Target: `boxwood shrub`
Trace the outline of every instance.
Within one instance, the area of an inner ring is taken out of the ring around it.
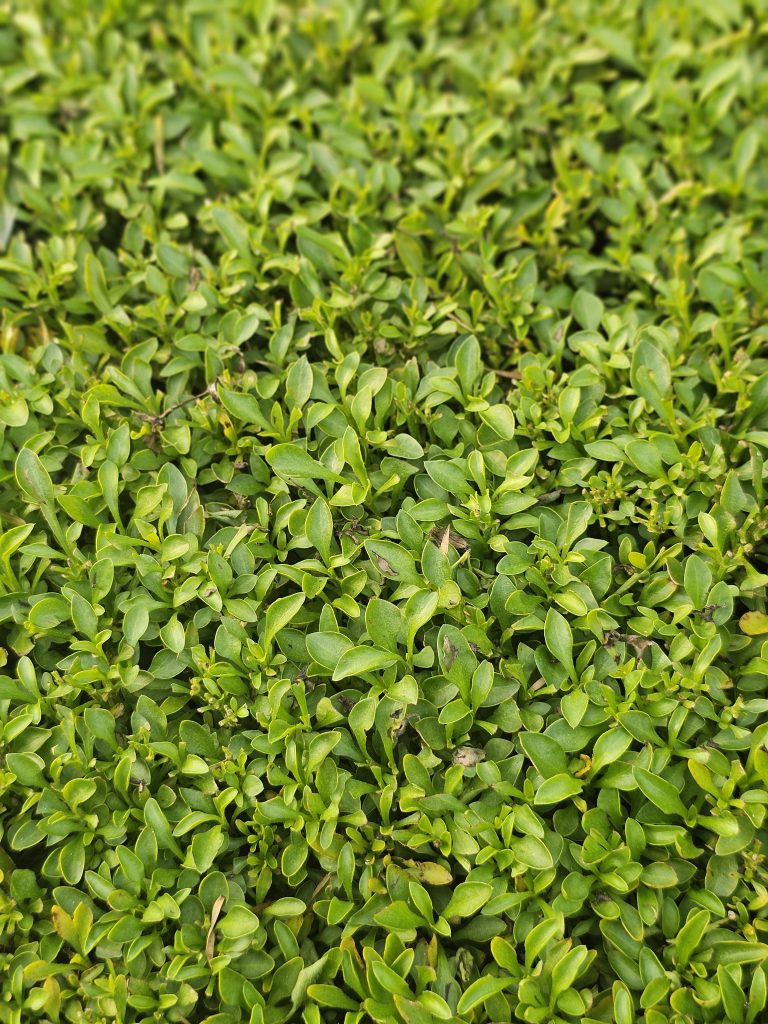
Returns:
[[[768,1019],[768,770],[765,457],[768,446],[767,9],[763,0],[546,0],[92,0],[5,0],[0,18],[0,1024],[508,1024],[760,1024]]]

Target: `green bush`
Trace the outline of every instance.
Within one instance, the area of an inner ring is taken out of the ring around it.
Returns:
[[[336,1024],[764,1023],[768,972],[768,636],[764,457],[768,442],[766,2],[615,0],[344,0],[6,1],[0,4],[0,516],[0,1024]]]

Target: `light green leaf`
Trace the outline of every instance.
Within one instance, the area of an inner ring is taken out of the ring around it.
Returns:
[[[327,502],[322,496],[318,496],[308,511],[305,523],[305,529],[307,537],[317,550],[324,562],[329,562],[333,535],[333,520],[330,508]]]
[[[489,976],[484,976],[472,982],[459,999],[457,1006],[457,1012],[462,1015],[470,1012],[486,1000],[510,987],[514,979]]]
[[[333,679],[337,681],[353,676],[359,676],[369,672],[382,670],[389,667],[398,661],[398,656],[388,651],[372,647],[357,646],[345,651],[340,657],[333,674]]]
[[[521,733],[519,739],[525,753],[535,766],[538,772],[546,779],[557,774],[567,772],[567,761],[565,753],[559,743],[552,737],[539,733]]]
[[[55,499],[55,493],[50,476],[35,452],[25,447],[20,450],[17,457],[15,467],[15,474],[18,485],[27,498],[32,502],[41,505],[52,507]]]
[[[460,883],[456,886],[442,915],[447,919],[469,917],[477,913],[489,900],[493,892],[493,888],[489,883],[467,881]]]
[[[296,593],[279,598],[273,601],[267,609],[264,642],[265,646],[270,644],[279,631],[289,624],[295,617],[305,600],[305,595],[301,593]]]
[[[280,476],[285,479],[308,480],[318,480],[338,482],[342,482],[342,477],[311,457],[308,453],[294,444],[287,443],[274,445],[266,455],[267,461]]]
[[[550,607],[546,616],[544,630],[545,640],[547,648],[560,664],[570,671],[573,667],[573,639],[570,625],[566,619],[557,609]]]
[[[679,795],[677,787],[661,777],[643,768],[637,766],[633,768],[634,776],[642,793],[659,809],[668,814],[685,818],[688,812]]]
[[[579,794],[583,788],[583,783],[578,779],[566,774],[557,774],[545,780],[536,790],[534,797],[534,805],[539,806],[550,805],[567,800]]]

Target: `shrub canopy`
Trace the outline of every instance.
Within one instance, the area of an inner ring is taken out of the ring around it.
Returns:
[[[758,1024],[766,1019],[768,773],[765,454],[768,443],[766,3],[485,0],[127,3],[34,0],[0,7],[0,425],[0,1024],[336,1024],[505,1024]]]

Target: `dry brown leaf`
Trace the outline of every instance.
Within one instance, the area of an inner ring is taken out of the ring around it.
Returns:
[[[449,545],[451,545],[459,552],[467,551],[470,546],[469,542],[459,534],[447,527],[446,528],[434,527],[430,532],[430,537],[440,548],[443,553],[446,553]]]
[[[450,885],[453,881],[453,877],[449,870],[438,863],[429,861],[425,862],[419,862],[411,860],[407,860],[402,862],[407,871],[424,884],[432,886],[439,886]]]
[[[447,636],[444,636],[443,641],[443,650],[446,661],[446,667],[449,671],[458,653],[458,649],[450,640]]]
[[[385,574],[392,575],[396,575],[392,567],[389,562],[380,555],[376,555],[377,564],[380,571]]]
[[[484,760],[486,756],[484,751],[479,748],[464,746],[456,749],[453,754],[453,763],[459,765],[466,767],[472,767]]]
[[[209,964],[214,955],[215,939],[215,927],[226,899],[222,894],[215,899],[211,912],[211,922],[206,936],[205,949],[206,958]]]

